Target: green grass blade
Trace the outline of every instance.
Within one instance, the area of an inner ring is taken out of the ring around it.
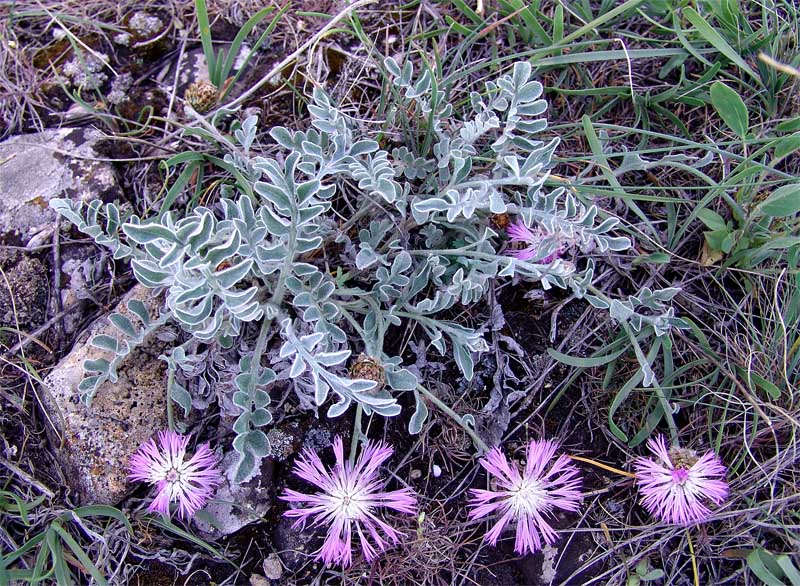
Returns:
[[[627,434],[616,424],[614,417],[621,406],[627,399],[633,390],[644,379],[644,370],[641,366],[634,374],[619,390],[616,394],[609,408],[608,417],[609,428],[613,434],[623,442],[628,443],[629,441]],[[652,364],[656,357],[661,347],[661,340],[656,338],[646,358],[642,357],[648,364]]]
[[[210,81],[219,87],[218,80],[213,79],[213,73],[216,69],[216,59],[213,46],[206,2],[205,0],[195,0],[199,32],[209,74]]]
[[[108,583],[105,577],[96,566],[75,540],[64,528],[59,525],[55,525],[54,530],[76,557],[85,569],[100,586],[107,586]]]
[[[765,586],[786,586],[784,582],[769,569],[762,559],[762,553],[768,556],[772,555],[760,548],[751,552],[746,558],[748,567],[758,578]]]
[[[151,522],[155,525],[178,537],[191,542],[212,554],[217,559],[223,560],[232,566],[238,568],[236,564],[228,558],[220,551],[200,538],[186,531],[175,525],[167,517],[152,517]]]
[[[595,356],[584,358],[576,357],[564,354],[552,348],[547,348],[547,353],[553,358],[561,362],[570,366],[582,368],[589,368],[604,365],[609,363],[617,358],[625,352],[627,348],[623,346],[620,350],[599,356]]]
[[[9,553],[4,559],[4,563],[9,564],[17,559],[18,559],[34,548],[40,545],[45,538],[45,533],[40,533],[26,542],[14,551]]]
[[[754,79],[759,85],[763,85],[760,76],[755,72],[751,68],[715,28],[710,25],[693,7],[688,7],[683,10],[683,14],[705,40],[714,47],[730,61]]]
[[[34,583],[48,578],[52,572],[52,569],[45,571],[45,565],[48,555],[49,550],[46,543],[46,539],[49,532],[44,532],[36,537],[40,537],[39,542],[45,541],[45,543],[40,544],[35,561],[33,571]],[[33,538],[32,541],[38,538]]]
[[[63,547],[56,530],[59,524],[54,521],[47,533],[46,541],[51,557],[54,572],[58,586],[71,586],[74,582],[73,577],[65,561]]]
[[[592,151],[594,160],[601,170],[606,179],[612,187],[621,191],[625,191],[614,174],[612,170],[608,159],[603,151],[602,146],[597,135],[594,130],[591,120],[587,114],[582,117],[582,123],[585,135]],[[624,199],[626,204],[648,227],[650,231],[654,235],[658,233],[648,217],[632,199]]]
[[[231,44],[227,52],[227,56],[219,72],[222,83],[224,83],[233,67],[242,45],[247,36],[257,24],[273,11],[273,7],[269,6],[260,10],[246,21],[244,25],[239,30]],[[250,52],[254,51],[259,47],[254,47]]]
[[[453,5],[459,10],[470,20],[475,24],[481,25],[484,21],[477,13],[462,0],[452,0]]]
[[[266,29],[259,38],[245,58],[242,65],[229,83],[225,85],[223,92],[220,100],[224,99],[246,68],[251,59],[256,52],[266,41],[274,30],[281,17],[289,10],[291,4],[287,3],[274,17]],[[229,67],[226,61],[225,75],[227,76],[234,62],[232,60]],[[235,59],[236,55],[232,49],[228,56],[229,60]],[[221,83],[225,83],[226,79],[224,77]]]
[[[505,2],[500,2],[505,14],[511,14],[518,11],[517,18],[521,19],[523,26],[521,27],[525,32],[529,42],[536,41],[544,45],[550,45],[552,41],[537,17],[532,6],[526,6],[522,0],[510,0]]]
[[[785,576],[790,580],[792,586],[800,586],[800,573],[789,556],[785,554],[776,556],[776,562],[783,571]]]
[[[553,21],[553,42],[558,45],[562,42],[564,34],[564,7],[560,4],[556,6]]]
[[[164,216],[170,209],[173,204],[182,192],[192,176],[202,165],[202,161],[195,160],[186,165],[184,169],[169,189],[162,203],[158,216],[160,218]]]
[[[80,518],[89,517],[107,517],[112,518],[122,523],[127,529],[129,534],[133,534],[133,529],[131,524],[125,514],[117,508],[106,505],[90,505],[77,508],[71,513]]]
[[[589,22],[572,33],[563,38],[558,44],[558,46],[565,45],[579,38],[588,32],[601,26],[627,11],[637,7],[644,0],[629,0],[613,9],[608,11]]]

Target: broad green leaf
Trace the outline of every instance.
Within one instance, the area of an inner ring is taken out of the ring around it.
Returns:
[[[768,568],[767,564],[771,562],[772,554],[760,548],[751,552],[746,558],[748,567],[756,576],[761,582],[767,586],[786,586],[786,584]]]
[[[782,122],[775,127],[778,132],[792,132],[800,130],[800,116]]]
[[[191,410],[192,404],[192,398],[188,391],[182,385],[175,381],[173,381],[170,391],[170,398],[178,404],[184,411],[184,417],[188,416]]]
[[[725,123],[741,138],[745,139],[749,126],[749,118],[747,109],[742,99],[737,92],[722,82],[717,81],[712,86],[710,92],[712,104],[715,109]]]
[[[414,391],[415,397],[415,412],[409,420],[408,427],[408,432],[412,435],[416,435],[420,433],[428,414],[428,410],[424,401],[417,391]]]
[[[664,571],[660,569],[653,569],[645,573],[641,576],[642,580],[648,581],[652,581],[660,579],[664,576]]]
[[[705,226],[711,230],[720,230],[726,228],[726,223],[723,217],[718,213],[706,208],[704,208],[697,211],[697,216]]]
[[[772,143],[775,145],[774,154],[775,159],[781,159],[791,154],[800,149],[800,132],[788,136],[779,138]]]
[[[725,250],[726,243],[733,234],[726,228],[722,228],[722,229],[705,232],[704,234],[707,244],[714,250],[721,251]]]
[[[764,215],[780,217],[793,215],[800,211],[800,182],[795,184],[785,185],[778,188],[765,200],[758,205],[756,210]]]

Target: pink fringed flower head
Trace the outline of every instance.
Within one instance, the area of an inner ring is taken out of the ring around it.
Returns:
[[[391,491],[384,491],[385,484],[378,474],[379,467],[393,454],[393,449],[382,442],[367,442],[353,466],[345,460],[341,437],[337,436],[334,441],[335,466],[329,471],[313,451],[305,449],[295,463],[294,474],[322,490],[312,495],[286,489],[281,499],[302,506],[283,513],[287,517],[297,519],[293,526],[302,528],[309,519],[313,527],[327,526],[327,533],[323,544],[315,558],[329,565],[338,563],[347,568],[352,562],[352,540],[355,532],[366,560],[372,560],[391,545],[397,544],[402,535],[377,515],[378,508],[386,508],[410,515],[416,514],[416,498],[413,492],[407,488]]]
[[[712,513],[705,502],[709,501],[719,506],[728,496],[728,485],[725,480],[726,468],[715,454],[710,451],[699,457],[694,451],[677,447],[667,448],[665,436],[648,440],[647,446],[657,459],[637,458],[634,464],[642,504],[648,512],[667,522],[687,526],[700,522],[708,518]]]
[[[580,490],[580,472],[566,455],[555,456],[559,444],[551,440],[530,441],[527,447],[527,461],[522,471],[515,465],[510,465],[505,455],[497,447],[490,450],[480,463],[487,471],[496,485],[492,490],[472,489],[470,519],[483,518],[497,511],[502,514],[494,527],[484,536],[488,542],[495,546],[500,535],[509,524],[516,522],[515,551],[520,554],[537,552],[542,546],[542,541],[550,545],[556,541],[557,535],[546,519],[553,516],[554,510],[577,511],[583,496]]]
[[[538,254],[539,248],[548,235],[538,227],[532,230],[526,226],[522,220],[519,219],[507,227],[506,232],[509,237],[509,243],[513,245],[525,245],[521,248],[510,248],[506,250],[506,254],[523,261],[527,261],[532,259]],[[562,252],[560,245],[555,251],[536,262],[543,264],[548,264],[554,261]]]
[[[158,444],[152,439],[145,442],[131,458],[129,468],[129,479],[157,485],[157,495],[147,509],[169,515],[169,504],[177,501],[180,517],[191,517],[207,503],[222,479],[217,466],[218,460],[207,443],[199,446],[191,457],[187,458],[187,448],[189,437],[170,431],[158,432]]]

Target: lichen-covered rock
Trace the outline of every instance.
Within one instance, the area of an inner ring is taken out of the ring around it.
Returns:
[[[142,442],[166,426],[166,364],[157,357],[166,350],[166,343],[159,340],[157,334],[153,334],[127,357],[118,370],[119,380],[115,383],[106,382],[98,389],[90,407],[81,401],[77,387],[83,377],[83,362],[87,359],[108,358],[107,353],[88,344],[92,336],[102,333],[115,334],[105,317],[89,328],[87,334],[44,380],[42,397],[46,411],[53,425],[54,445],[60,446],[59,457],[72,489],[81,503],[114,504],[121,500],[129,488],[127,480],[127,465],[130,457]],[[151,292],[138,285],[120,303],[116,311],[130,316],[125,303],[132,298],[140,299],[154,309],[161,301],[150,297]]]
[[[48,206],[51,199],[62,197],[78,198],[85,201],[101,198],[107,201],[120,197],[121,193],[113,167],[109,163],[93,160],[99,158],[94,147],[101,133],[89,128],[48,129],[40,133],[14,136],[0,143],[0,243],[28,246],[36,236],[36,244],[48,243],[57,214]]]
[[[270,495],[273,473],[273,462],[269,459],[263,460],[260,473],[250,480],[241,484],[234,483],[232,479],[239,456],[233,452],[228,452],[222,462],[223,480],[211,502],[203,510],[204,516],[195,518],[195,524],[200,531],[214,538],[234,533],[250,523],[261,520],[273,504]],[[213,518],[213,524],[207,521],[207,515]]]
[[[47,315],[49,284],[47,270],[40,260],[23,252],[4,249],[0,249],[0,267],[4,276],[0,278],[0,326],[5,327],[18,328],[26,332],[43,323]]]
[[[268,557],[263,560],[262,565],[263,570],[266,577],[272,580],[280,580],[283,575],[283,567],[279,556],[275,553],[271,553]]]
[[[200,81],[209,79],[209,72],[202,49],[194,49],[186,52],[181,62],[173,65],[178,68],[178,91],[183,95],[192,84]],[[174,76],[174,71],[169,71],[167,78]]]
[[[145,11],[136,11],[130,18],[128,22],[128,27],[135,36],[138,42],[145,41],[153,37],[162,31],[165,26],[162,20],[157,16],[150,14]]]
[[[61,321],[65,333],[69,339],[81,330],[94,307],[103,305],[104,299],[95,297],[94,289],[108,282],[108,272],[109,256],[99,252],[94,245],[72,245],[61,249],[61,282],[54,289],[61,299],[61,306],[64,310]],[[53,300],[53,315],[58,310]]]

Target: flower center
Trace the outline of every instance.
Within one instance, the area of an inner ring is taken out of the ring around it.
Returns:
[[[672,478],[673,482],[681,486],[685,484],[688,479],[689,474],[687,470],[683,468],[676,468],[672,470]]]
[[[517,511],[528,512],[539,510],[544,497],[546,496],[539,481],[525,478],[513,491],[511,500],[512,505]]]
[[[165,479],[167,482],[174,483],[178,482],[180,479],[180,472],[174,467],[169,470],[165,476]]]
[[[343,492],[339,497],[340,503],[339,507],[344,516],[349,520],[360,518],[363,515],[364,509],[363,505],[359,496],[359,491],[355,490],[351,492]]]

